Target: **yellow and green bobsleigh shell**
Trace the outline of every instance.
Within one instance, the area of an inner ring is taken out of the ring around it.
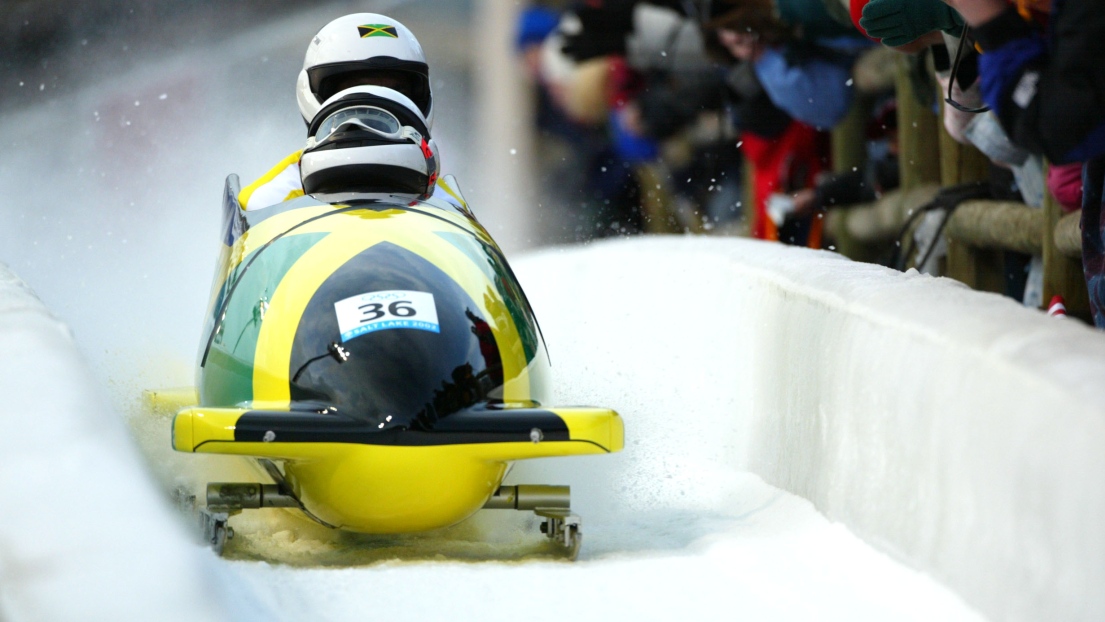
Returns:
[[[254,402],[276,403],[316,399],[340,400],[342,396],[319,394],[313,382],[324,375],[334,390],[334,373],[353,375],[362,384],[372,375],[400,374],[404,385],[421,379],[439,389],[441,382],[453,382],[453,373],[480,375],[480,384],[494,383],[489,398],[507,402],[542,401],[547,360],[532,310],[494,242],[471,217],[441,200],[406,206],[372,202],[357,206],[321,204],[307,196],[257,213],[267,216],[237,236],[224,256],[223,278],[214,295],[209,338],[202,356],[198,388],[202,405],[227,405]],[[442,325],[438,334],[404,330],[386,330],[341,342],[333,305],[340,300],[370,292],[396,290],[432,293]],[[337,342],[352,354],[347,364],[330,366],[321,361],[301,369],[310,359],[326,353],[326,345]],[[446,369],[441,377],[411,378],[411,370],[428,365]],[[419,361],[404,360],[413,357],[412,349],[423,355]],[[381,404],[380,413],[398,406]],[[349,403],[347,407],[364,408],[370,405]],[[396,378],[370,378],[381,383]],[[384,391],[366,397],[379,399]]]
[[[179,412],[173,424],[173,446],[181,451],[255,456],[283,460],[288,484],[313,515],[334,526],[369,532],[419,531],[452,524],[477,511],[500,484],[510,459],[619,451],[622,446],[622,426],[617,414],[605,409],[544,407],[548,359],[533,312],[498,247],[467,209],[437,199],[408,203],[368,202],[331,205],[302,197],[256,212],[242,212],[228,202],[226,239],[215,282],[197,379],[199,405]],[[417,299],[389,309],[374,302],[358,306],[361,322],[370,317],[372,324],[349,328],[349,304],[414,295]]]

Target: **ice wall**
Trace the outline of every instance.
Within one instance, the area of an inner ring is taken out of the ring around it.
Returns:
[[[649,430],[679,444],[681,436],[705,438],[695,426],[720,402],[728,400],[731,429],[716,429],[716,437],[735,440],[726,463],[758,473],[768,482],[810,499],[822,512],[898,558],[935,576],[993,619],[1105,619],[1105,528],[1100,519],[1105,509],[1105,336],[1073,320],[1050,318],[999,296],[974,292],[956,282],[851,262],[835,254],[734,239],[671,237],[609,242],[577,250],[553,249],[513,263],[537,310],[551,306],[573,314],[546,323],[612,339],[586,373],[615,388],[585,398],[621,409],[633,438],[634,406],[661,400],[673,401],[670,428]],[[573,339],[561,328],[560,334],[547,335],[556,372],[557,346]],[[671,478],[671,465],[625,477]],[[713,444],[687,447],[688,453],[715,452]],[[710,482],[688,482],[682,486],[708,489]],[[686,460],[721,460],[711,456],[687,456]],[[685,369],[699,369],[687,382]]]
[[[0,419],[0,620],[193,620],[254,619],[256,609],[236,606],[219,584],[224,574],[200,545],[191,541],[148,477],[120,418],[111,414],[102,400],[103,391],[93,380],[68,331],[5,265],[0,266]]]

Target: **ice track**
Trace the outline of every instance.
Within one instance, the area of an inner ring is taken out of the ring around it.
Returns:
[[[440,533],[392,538],[338,535],[277,512],[236,517],[237,537],[221,560],[189,542],[180,523],[157,500],[174,484],[196,485],[215,471],[224,479],[237,466],[169,453],[167,419],[137,407],[141,389],[188,384],[217,242],[220,188],[228,171],[251,179],[299,145],[302,128],[289,87],[301,60],[302,44],[334,11],[281,20],[222,42],[143,63],[134,73],[102,76],[63,101],[44,93],[40,107],[5,111],[0,120],[0,186],[35,188],[0,206],[0,256],[71,329],[90,371],[74,371],[75,352],[52,341],[35,343],[41,308],[4,305],[25,295],[9,278],[0,289],[1,372],[23,398],[0,408],[0,490],[9,495],[0,509],[0,620],[124,619],[445,620],[708,620],[977,620],[981,616],[935,579],[892,560],[816,510],[809,501],[766,484],[743,468],[751,448],[738,423],[757,361],[730,347],[741,321],[725,303],[742,292],[718,294],[730,275],[706,261],[685,272],[660,274],[653,270],[672,249],[645,245],[632,256],[602,250],[636,242],[616,242],[586,250],[552,250],[512,261],[547,337],[560,402],[616,407],[627,421],[627,449],[619,455],[518,464],[508,483],[570,483],[586,536],[581,561],[567,564],[545,547],[535,521],[521,514],[484,514]],[[468,157],[461,157],[471,116],[466,68],[443,62],[435,86],[439,97],[438,134],[447,167],[464,181]],[[116,487],[128,496],[91,494],[69,497],[34,492],[79,478],[92,486]],[[57,428],[81,431],[79,446],[57,441]],[[126,420],[145,455],[139,460],[121,429]],[[695,286],[712,291],[710,308],[696,308]],[[513,223],[486,222],[494,235],[511,237]],[[34,521],[18,511],[17,495],[33,500]],[[65,408],[38,409],[39,395]],[[61,110],[70,115],[68,124],[53,123]]]

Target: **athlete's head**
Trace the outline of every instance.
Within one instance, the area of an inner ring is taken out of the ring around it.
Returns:
[[[325,101],[337,93],[358,86],[382,86],[401,93],[413,102],[431,128],[433,120],[433,101],[428,69],[422,48],[410,30],[394,19],[379,14],[356,13],[333,20],[319,31],[308,46],[303,68],[299,75],[296,88],[299,107],[305,122],[311,124]]]
[[[424,198],[432,194],[439,170],[438,152],[421,111],[409,98],[392,89],[376,86],[355,86],[339,92],[325,101],[308,126],[308,143],[299,162],[304,191],[308,194],[404,194]]]

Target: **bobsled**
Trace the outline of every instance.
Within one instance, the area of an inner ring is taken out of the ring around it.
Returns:
[[[252,457],[272,482],[209,482],[200,515],[205,537],[219,552],[232,532],[229,517],[251,508],[284,507],[334,529],[380,534],[428,531],[458,523],[483,508],[530,510],[544,518],[541,530],[575,556],[581,543],[580,518],[571,511],[568,487],[542,484],[502,486],[511,462],[531,458],[612,453],[623,448],[623,423],[617,413],[606,408],[552,406],[547,403],[549,359],[535,314],[499,247],[476,219],[451,175],[440,180],[438,196],[419,199],[398,195],[356,196],[337,203],[305,195],[259,210],[242,210],[237,177],[231,174],[226,183],[221,249],[199,351],[194,405],[181,409],[172,420],[172,444],[175,451]]]

